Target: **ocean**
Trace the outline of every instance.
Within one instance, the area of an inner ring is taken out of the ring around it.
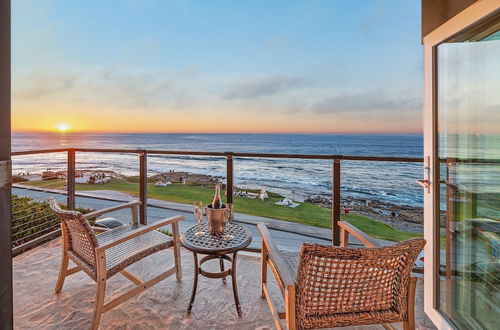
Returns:
[[[71,147],[92,148],[105,148],[206,151],[307,154],[406,157],[423,157],[423,137],[419,135],[330,135],[280,134],[176,134],[152,133],[13,133],[12,142],[13,151]],[[332,162],[327,160],[235,158],[234,165],[235,185],[244,188],[258,188],[262,186],[269,190],[300,201],[311,195],[331,196],[332,178]],[[342,161],[341,195],[343,199],[356,198],[385,201],[393,204],[421,207],[423,202],[422,188],[415,184],[415,179],[422,178],[422,163]],[[225,176],[225,158],[205,157],[148,155],[148,175],[173,170],[219,176]],[[77,169],[105,169],[112,170],[124,175],[138,175],[139,164],[137,155],[129,154],[87,153],[77,153]],[[64,170],[66,165],[66,154],[54,154],[18,156],[13,157],[13,173],[29,172],[34,173],[41,172],[49,168],[55,170]]]

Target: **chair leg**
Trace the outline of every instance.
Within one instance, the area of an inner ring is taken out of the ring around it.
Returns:
[[[173,236],[173,240],[174,246],[173,244],[174,254],[174,259],[176,271],[176,278],[178,281],[182,279],[182,272],[181,259],[180,252],[179,231],[179,226],[177,222],[174,222],[172,225]]]
[[[403,322],[403,330],[415,330],[415,325],[413,321],[413,326],[411,322],[407,321],[405,322]]]
[[[261,255],[261,297],[265,299],[264,285],[266,284],[267,278],[267,250],[266,250],[264,242],[262,242]]]
[[[105,294],[106,286],[106,272],[104,255],[102,255],[97,258],[98,262],[97,271],[96,299],[94,312],[92,322],[92,330],[98,330],[99,324],[103,311]]]
[[[403,324],[403,329],[406,330],[414,330],[415,328],[415,294],[417,278],[415,277],[410,277],[408,289],[408,296],[407,309],[408,307],[407,315],[407,319]]]
[[[68,256],[65,250],[63,250],[62,254],[61,261],[58,278],[56,283],[55,292],[58,293],[61,291],[64,283],[65,278],[67,275],[69,260]]]
[[[295,286],[289,286],[286,291],[285,294],[285,305],[286,321],[287,329],[290,330],[295,330],[296,328],[295,301]]]

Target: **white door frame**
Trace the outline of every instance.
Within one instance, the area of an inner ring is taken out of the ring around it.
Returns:
[[[428,181],[429,189],[424,189],[424,236],[427,242],[424,250],[425,256],[424,263],[425,267],[424,280],[424,309],[426,313],[438,329],[454,329],[452,325],[441,313],[437,308],[439,303],[436,293],[439,288],[438,284],[439,276],[439,260],[438,256],[440,251],[439,214],[439,175],[438,144],[437,89],[437,63],[436,52],[437,46],[454,35],[471,26],[500,9],[500,0],[479,0],[455,16],[435,30],[423,38],[424,52],[424,122],[424,181]]]

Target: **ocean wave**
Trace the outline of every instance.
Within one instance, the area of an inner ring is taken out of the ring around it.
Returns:
[[[72,140],[71,135],[63,142],[67,145],[92,148],[101,147],[104,142],[108,148],[129,148],[136,145],[148,149],[179,150],[209,150],[222,151],[227,150],[269,153],[372,155],[381,156],[421,157],[421,137],[415,136],[388,137],[372,136],[315,136],[289,135],[285,136],[257,135],[142,134],[97,134],[79,134],[77,139]],[[235,181],[237,185],[258,187],[263,185],[276,192],[292,197],[302,198],[312,195],[331,195],[332,181],[332,173],[331,160],[314,160],[235,157],[234,162]],[[412,182],[421,176],[421,163],[399,163],[351,161],[343,161],[341,169],[341,192],[343,198],[360,197],[375,199],[382,199],[406,205],[422,205],[422,190]],[[149,175],[171,170],[222,176],[226,176],[226,162],[224,157],[212,157],[181,155],[148,155],[148,171]],[[137,155],[127,154],[87,153],[77,153],[77,168],[108,169],[127,175],[137,175],[139,170],[139,161]],[[35,155],[15,157],[13,165],[14,173],[40,171],[50,168],[66,170],[66,153],[45,155]],[[44,141],[43,134],[32,135],[16,133],[13,139],[13,150],[58,148],[62,142],[57,135],[52,135]]]

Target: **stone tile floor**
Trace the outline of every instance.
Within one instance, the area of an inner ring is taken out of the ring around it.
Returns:
[[[193,261],[191,253],[183,249],[182,256],[183,279],[179,282],[172,276],[133,298],[104,314],[100,322],[101,329],[270,329],[274,328],[270,312],[266,303],[260,296],[259,282],[260,264],[258,255],[243,254],[239,257],[238,268],[238,287],[243,316],[238,318],[232,294],[231,281],[224,285],[220,279],[208,279],[201,276],[192,314],[186,312],[192,287]],[[89,329],[94,306],[95,284],[86,274],[80,272],[67,277],[62,293],[54,294],[54,287],[57,276],[60,259],[60,240],[57,239],[14,258],[13,264],[15,329]],[[170,266],[173,260],[171,251],[163,251],[141,261],[128,269],[142,279],[148,279]],[[420,279],[417,289],[417,328],[422,329],[433,327],[423,312],[423,287]],[[107,299],[131,286],[131,283],[118,273],[108,281]],[[349,329],[383,329],[382,325],[368,327],[349,327]],[[214,271],[219,264],[216,260],[206,269]],[[278,302],[281,297],[276,286],[273,291]]]

